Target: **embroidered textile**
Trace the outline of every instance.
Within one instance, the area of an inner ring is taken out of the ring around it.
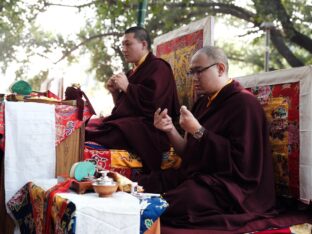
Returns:
[[[47,226],[47,217],[48,199],[51,192],[59,189],[59,186],[56,186],[49,190],[45,191],[41,188],[31,182],[26,184],[11,198],[7,204],[15,219],[16,219],[20,229],[21,233],[28,233],[32,234],[41,233],[74,233],[74,228],[75,220],[74,216],[75,206],[72,202],[58,196],[54,196],[51,208],[51,213],[48,213],[52,219],[53,222],[50,222]]]

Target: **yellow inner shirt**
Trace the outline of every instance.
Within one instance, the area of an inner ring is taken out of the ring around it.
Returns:
[[[137,65],[133,64],[132,73],[134,73],[137,69],[145,60],[148,54],[147,52],[143,57],[142,55],[142,57],[139,61]]]
[[[209,107],[212,102],[217,96],[219,93],[225,86],[233,81],[232,79],[229,79],[226,85],[221,88],[221,89],[211,96],[208,100],[207,107]]]

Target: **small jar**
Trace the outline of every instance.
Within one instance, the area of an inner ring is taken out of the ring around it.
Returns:
[[[138,183],[136,182],[132,182],[131,185],[131,194],[139,192],[138,191]]]

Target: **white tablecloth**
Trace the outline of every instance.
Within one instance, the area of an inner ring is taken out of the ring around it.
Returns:
[[[118,192],[109,197],[100,198],[96,193],[79,194],[73,193],[58,193],[61,197],[71,200],[76,206],[76,234],[95,234],[93,233],[102,234],[140,234],[140,205],[138,199],[130,194],[122,192]]]

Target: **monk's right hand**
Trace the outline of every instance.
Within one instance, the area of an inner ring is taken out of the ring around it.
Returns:
[[[201,127],[200,123],[198,121],[191,112],[191,111],[188,110],[186,106],[181,106],[180,111],[180,116],[179,123],[182,128],[187,132],[192,134]]]
[[[107,82],[105,87],[109,90],[110,93],[114,93],[118,91],[118,89],[116,85],[114,80],[114,76],[112,76]]]
[[[171,132],[173,130],[174,126],[171,118],[168,114],[168,110],[165,108],[162,112],[160,108],[159,108],[155,111],[154,116],[154,126],[158,129],[163,131],[167,133]]]

